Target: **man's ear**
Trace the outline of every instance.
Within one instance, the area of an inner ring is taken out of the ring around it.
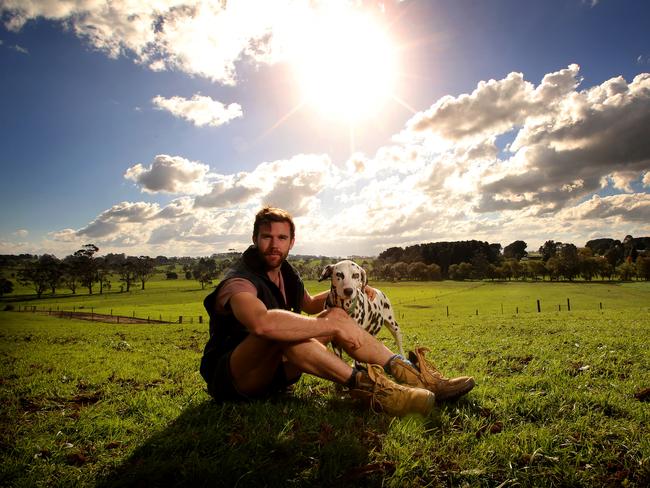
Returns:
[[[320,282],[331,277],[333,269],[333,268],[332,264],[328,265],[324,268],[318,281]]]

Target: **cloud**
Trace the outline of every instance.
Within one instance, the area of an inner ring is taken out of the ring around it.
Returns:
[[[299,238],[294,252],[346,256],[352,254],[375,254],[390,247],[442,240],[478,239],[505,244],[523,238],[532,250],[550,239],[582,245],[590,238],[606,236],[645,235],[650,232],[650,195],[639,188],[650,189],[650,74],[642,73],[629,81],[617,76],[595,86],[582,88],[578,65],[572,65],[544,76],[538,84],[526,81],[523,75],[514,72],[499,80],[482,81],[471,93],[435,100],[431,107],[407,121],[399,135],[373,154],[356,153],[338,167],[327,154],[298,154],[285,159],[263,162],[246,171],[228,174],[211,174],[207,165],[178,157],[160,155],[147,167],[135,165],[124,175],[148,191],[184,194],[164,205],[124,202],[108,209],[80,230],[65,229],[49,236],[60,241],[92,238],[103,250],[131,245],[145,253],[204,255],[230,248],[243,249],[249,242],[254,213],[265,203],[287,208],[296,218]]]
[[[162,154],[155,157],[153,162],[147,167],[139,163],[127,169],[124,175],[125,178],[133,181],[140,186],[143,192],[150,193],[178,193],[197,194],[207,191],[207,182],[206,178],[209,170],[209,166],[198,162],[191,161],[181,157]]]
[[[175,96],[171,98],[165,98],[161,96],[157,96],[152,99],[153,104],[163,110],[167,110],[177,117],[180,117],[191,122],[196,126],[201,127],[206,125],[217,127],[225,124],[238,117],[242,117],[243,113],[240,105],[235,103],[226,105],[207,96],[203,96],[195,94],[190,100],[181,97]]]
[[[650,195],[643,193],[638,193],[634,194],[624,194],[602,197],[595,195],[590,199],[566,212],[566,216],[569,220],[570,218],[598,220],[613,218],[620,221],[633,222],[650,222]]]
[[[512,150],[517,151],[521,162],[518,169],[526,174],[506,174],[483,186],[482,190],[488,193],[506,195],[527,195],[527,199],[531,204],[560,208],[570,201],[598,190],[603,179],[610,178],[616,188],[630,191],[629,183],[650,167],[650,74],[637,75],[629,85],[620,77],[614,78],[588,90],[573,93],[564,98],[557,113],[543,123],[529,122],[519,133],[512,145]]]
[[[15,231],[11,234],[13,235],[20,238],[25,238],[29,235],[29,231],[25,229],[19,229]]]
[[[297,217],[313,209],[315,204],[315,196],[333,182],[338,172],[327,155],[299,154],[288,160],[261,163],[252,171],[229,175],[219,175],[210,192],[196,197],[195,206],[207,208],[221,208],[240,205],[257,205],[268,204],[287,209]]]
[[[308,16],[305,12],[318,3],[306,8],[301,3],[288,0],[239,0],[235,2],[204,0],[149,0],[138,2],[127,0],[114,0],[110,2],[100,2],[85,0],[4,0],[0,9],[8,29],[18,31],[29,21],[40,18],[58,21],[95,48],[105,52],[113,58],[126,54],[155,71],[170,69],[204,77],[226,85],[233,85],[237,82],[236,63],[246,61],[253,63],[275,63],[286,57],[289,48],[299,41],[300,28]]]
[[[552,112],[559,99],[572,90],[578,84],[577,75],[579,67],[574,64],[560,71],[546,75],[539,86],[535,88],[531,83],[524,80],[522,73],[511,73],[501,80],[481,81],[471,94],[463,94],[457,97],[446,96],[441,98],[426,111],[418,113],[407,122],[407,131],[415,135],[438,137],[451,143],[468,143],[505,133],[522,124],[531,117]]]

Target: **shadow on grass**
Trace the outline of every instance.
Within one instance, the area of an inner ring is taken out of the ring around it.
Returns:
[[[352,483],[356,486],[381,486],[383,477],[395,468],[389,463],[371,463],[369,453],[381,451],[383,440],[390,424],[389,417],[355,411],[348,401],[319,398],[300,399],[284,396],[279,399],[249,404],[218,404],[208,401],[189,407],[165,429],[155,433],[118,467],[98,482],[101,487],[130,486],[283,486],[289,485],[328,486]]]

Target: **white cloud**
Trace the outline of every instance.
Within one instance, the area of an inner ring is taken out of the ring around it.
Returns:
[[[133,181],[140,186],[143,192],[150,193],[162,192],[167,193],[178,193],[197,194],[204,193],[208,189],[207,177],[210,166],[197,162],[191,161],[181,157],[161,154],[155,157],[153,162],[147,167],[139,163],[127,169],[124,175],[125,178]]]
[[[537,86],[516,73],[481,84],[470,94],[444,98],[406,123],[401,135],[371,155],[355,154],[339,168],[324,154],[299,154],[286,159],[260,163],[249,171],[229,174],[211,174],[207,165],[179,157],[159,156],[147,167],[135,165],[124,175],[149,192],[161,191],[184,194],[163,207],[145,202],[116,204],[80,230],[66,229],[49,237],[60,241],[92,238],[103,250],[128,245],[151,254],[208,254],[230,248],[242,249],[249,243],[254,212],[265,203],[287,208],[296,218],[299,238],[294,252],[336,255],[377,253],[389,247],[441,240],[478,239],[505,244],[523,238],[533,250],[549,238],[582,246],[590,237],[644,235],[650,234],[650,196],[638,187],[650,188],[650,74],[641,74],[628,82],[620,76],[581,90],[577,65],[545,75]],[[499,147],[505,133],[515,137],[509,148]]]
[[[217,127],[225,124],[238,117],[242,117],[243,113],[240,105],[236,103],[226,105],[207,96],[202,96],[196,93],[191,99],[187,99],[177,96],[166,98],[159,96],[153,97],[152,102],[159,108],[168,111],[177,117],[180,117],[191,122],[198,127],[208,125],[213,127]]]
[[[136,61],[155,71],[173,69],[204,77],[226,85],[234,85],[237,81],[236,63],[247,60],[253,63],[275,63],[286,57],[290,47],[300,41],[299,34],[304,31],[304,24],[309,18],[309,11],[329,2],[312,2],[308,5],[290,0],[245,0],[231,1],[193,0],[115,0],[108,2],[92,0],[3,0],[0,10],[4,15],[6,27],[17,32],[29,21],[40,17],[61,22],[78,36],[86,40],[89,44],[115,58],[124,54],[132,55]]]
[[[13,235],[19,238],[25,238],[29,235],[29,231],[25,229],[19,229],[14,232],[13,231]]]
[[[269,204],[287,209],[297,217],[313,209],[316,203],[315,196],[328,186],[335,180],[337,171],[328,156],[300,154],[288,160],[261,163],[252,171],[229,175],[219,175],[210,192],[197,197],[195,203],[196,207],[221,208],[232,206]]]

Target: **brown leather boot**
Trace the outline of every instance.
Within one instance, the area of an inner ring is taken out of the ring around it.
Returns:
[[[433,408],[435,403],[435,396],[430,390],[400,385],[387,378],[381,366],[369,364],[368,371],[358,371],[356,378],[356,388],[350,390],[351,396],[365,400],[374,411],[382,411],[393,416],[402,416],[415,413],[427,416]]]
[[[463,376],[449,379],[444,377],[441,372],[425,359],[424,354],[429,349],[421,347],[409,352],[409,359],[415,367],[398,358],[394,358],[391,362],[389,366],[391,374],[400,382],[408,385],[414,387],[424,388],[433,392],[439,401],[454,400],[467,393],[474,387],[475,383],[472,377]]]

